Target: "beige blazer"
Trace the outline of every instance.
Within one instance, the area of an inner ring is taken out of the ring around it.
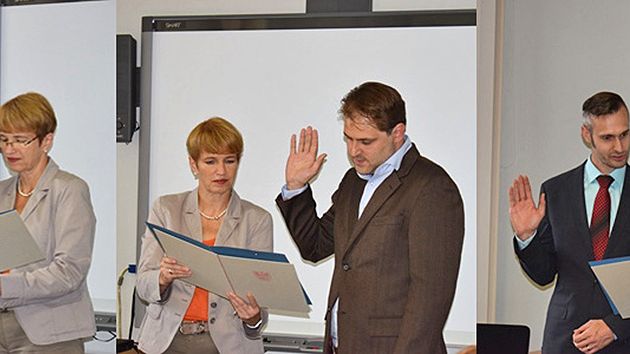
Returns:
[[[88,337],[95,333],[94,315],[86,280],[91,261],[96,222],[87,185],[82,179],[60,169],[51,158],[46,168],[21,214],[26,226],[45,255],[45,260],[29,265],[11,270],[10,274],[0,276],[0,308],[8,308],[14,311],[16,318],[31,342],[42,345]],[[17,184],[17,176],[0,182],[0,210],[13,209]]]
[[[148,229],[143,237],[136,285],[138,296],[149,303],[138,336],[138,348],[148,354],[161,353],[165,351],[173,340],[185,313],[192,299],[195,287],[181,280],[175,280],[162,297],[159,290],[159,267],[163,252]],[[271,215],[263,209],[245,200],[241,200],[233,190],[225,218],[217,235],[215,245],[236,247],[264,251],[271,251],[273,247],[273,232]],[[263,311],[263,324],[254,330],[247,327],[235,314],[230,302],[216,295],[209,294],[209,322],[210,334],[219,351],[228,354],[251,354],[264,352],[261,334],[262,329],[267,321],[267,313]],[[202,241],[201,219],[198,210],[197,189],[188,192],[160,197],[154,204],[148,218],[149,222],[183,234]]]

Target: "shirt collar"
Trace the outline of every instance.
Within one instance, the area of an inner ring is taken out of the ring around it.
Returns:
[[[389,173],[400,168],[404,156],[411,147],[412,145],[409,137],[405,134],[405,139],[401,147],[397,150],[384,162],[376,168],[372,174],[362,174],[357,171],[357,175],[361,178],[365,180],[369,180],[374,177],[378,177]]]
[[[602,174],[593,163],[590,156],[585,165],[585,170],[584,175],[586,184],[597,183],[596,178]],[[609,174],[614,180],[610,187],[617,189],[621,187],[625,178],[626,166],[619,168],[615,169]]]

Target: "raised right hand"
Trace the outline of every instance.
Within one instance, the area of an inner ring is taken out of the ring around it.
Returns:
[[[159,281],[160,288],[165,288],[169,286],[175,279],[182,278],[190,277],[192,275],[192,271],[187,267],[183,265],[178,263],[175,259],[165,256],[161,260],[160,264],[160,268]]]
[[[309,182],[320,170],[326,156],[325,152],[318,156],[318,131],[309,126],[306,128],[301,128],[299,141],[296,145],[296,134],[291,135],[289,158],[287,160],[285,172],[286,183],[289,190],[293,190],[301,188]]]
[[[509,190],[509,201],[510,205],[509,212],[512,228],[517,237],[524,241],[533,235],[545,214],[545,210],[546,202],[544,193],[541,194],[538,207],[537,208],[532,198],[531,187],[527,176],[520,175],[514,181]]]

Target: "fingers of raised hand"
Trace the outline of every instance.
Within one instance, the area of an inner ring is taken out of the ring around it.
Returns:
[[[515,181],[514,179],[514,186],[516,190],[516,200],[517,202],[521,202],[527,199],[527,192],[525,191],[527,184],[527,183],[524,176],[520,175]]]
[[[311,144],[309,148],[309,152],[314,156],[317,156],[318,148],[318,143],[319,145],[318,138],[318,133],[317,129],[312,129],[312,133]]]
[[[510,207],[512,207],[516,204],[518,200],[514,184],[514,182],[510,187],[508,191]]]
[[[532,193],[530,184],[529,180],[527,176],[519,175],[513,182],[509,189],[509,196],[510,206],[513,206],[519,203],[525,202],[529,203],[533,203]]]
[[[530,199],[532,199],[531,187],[529,179],[527,176],[523,176],[524,184],[523,182],[525,193],[525,198]]]
[[[316,152],[318,141],[317,130],[312,128],[313,127],[309,126],[300,130],[300,135],[299,140],[297,144],[297,148],[296,153],[299,154],[312,154],[314,148]]]
[[[306,130],[307,129],[303,128],[300,130],[299,141],[298,139],[297,149],[297,153],[301,153],[304,149],[305,141]]]
[[[297,139],[295,134],[292,134],[290,140],[290,154],[296,154],[296,141]]]
[[[308,153],[310,152],[312,148],[313,138],[313,128],[309,126],[306,129],[305,133],[304,140],[303,152]]]
[[[509,189],[509,196],[511,204],[516,204],[521,201],[520,188],[521,183],[519,175],[513,182]]]

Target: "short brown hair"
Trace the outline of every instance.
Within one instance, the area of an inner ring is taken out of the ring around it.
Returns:
[[[344,119],[352,119],[357,114],[371,120],[380,131],[384,131],[389,134],[396,125],[400,123],[406,124],[406,118],[405,103],[398,91],[392,87],[378,82],[366,82],[352,89],[341,101],[342,105],[339,111],[343,116]]]
[[[57,122],[54,111],[50,103],[43,95],[33,92],[29,92],[17,96],[4,103],[0,108],[0,131],[9,132],[34,132],[41,141],[47,134],[56,132]]]
[[[597,93],[590,97],[583,103],[582,108],[584,120],[584,125],[591,130],[592,124],[592,118],[617,113],[620,109],[625,108],[626,110],[626,114],[628,114],[627,107],[621,96],[615,93],[603,91]]]
[[[228,121],[220,117],[213,117],[198,124],[191,132],[188,137],[186,144],[189,156],[197,161],[202,152],[216,154],[236,154],[239,161],[241,157],[244,145],[242,136],[238,130]]]

